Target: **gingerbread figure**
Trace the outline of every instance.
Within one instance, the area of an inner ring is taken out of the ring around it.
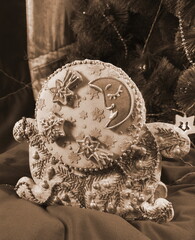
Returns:
[[[16,141],[29,141],[29,159],[32,178],[22,177],[16,185],[16,192],[21,197],[39,204],[44,204],[48,205],[59,204],[76,207],[88,208],[111,213],[119,215],[128,220],[141,219],[150,219],[160,223],[170,221],[174,215],[172,204],[165,199],[167,195],[167,187],[160,181],[161,171],[161,159],[162,155],[170,158],[181,157],[188,153],[190,148],[190,141],[188,137],[182,130],[171,124],[161,123],[153,123],[147,124],[145,118],[146,114],[144,101],[139,90],[129,76],[120,69],[111,64],[93,60],[86,60],[82,61],[76,61],[66,65],[52,74],[42,88],[36,104],[35,119],[24,118],[17,122],[13,131]]]

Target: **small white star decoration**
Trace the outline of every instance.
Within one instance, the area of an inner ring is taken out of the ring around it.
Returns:
[[[175,125],[184,131],[187,135],[195,133],[195,129],[194,120],[195,116],[193,116],[187,117],[185,113],[184,116],[178,115],[176,115],[175,120]]]

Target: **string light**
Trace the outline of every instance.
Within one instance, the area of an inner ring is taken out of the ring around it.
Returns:
[[[118,37],[122,43],[125,51],[125,58],[127,58],[128,54],[128,49],[124,39],[123,38],[117,28],[110,20],[104,13],[102,15],[106,20],[113,28],[118,36]]]
[[[128,49],[124,39],[120,33],[116,26],[109,18],[104,12],[103,10],[102,16],[106,19],[107,23],[111,25],[116,33],[122,44],[124,48],[125,54],[125,58],[127,58],[128,54]],[[106,4],[107,9],[109,9],[109,4]],[[85,13],[87,12],[83,11],[83,15],[87,14]],[[101,12],[101,9],[100,10]]]
[[[111,25],[116,33],[122,44],[124,48],[125,54],[125,58],[127,58],[128,54],[128,49],[124,39],[117,28],[115,24],[111,21],[107,15],[104,14],[106,13],[102,13],[102,15],[106,20],[108,23],[109,24]],[[109,6],[107,3],[106,5],[109,10]]]
[[[178,3],[178,9],[179,9],[177,14],[179,21],[179,31],[181,38],[182,45],[187,59],[191,65],[195,66],[195,64],[192,59],[188,50],[188,49],[185,36],[184,33],[183,21],[181,15],[181,2],[182,1],[178,0],[177,5]]]

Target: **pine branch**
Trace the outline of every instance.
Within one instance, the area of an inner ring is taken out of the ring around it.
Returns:
[[[175,97],[176,100],[178,105],[181,109],[184,113],[185,112],[190,115],[195,115],[195,80],[194,82],[195,76],[195,67],[191,67],[183,72],[181,76],[179,78],[176,90]]]
[[[191,54],[189,55],[195,58],[195,27],[193,26],[190,27],[184,27],[183,32],[184,30],[185,40],[186,45],[188,52]],[[185,56],[185,54],[183,48],[181,36],[181,34],[179,30],[178,31],[175,38],[175,45],[178,51],[182,51],[183,52],[183,56]]]
[[[168,11],[176,16],[176,0],[163,0],[163,4]]]
[[[34,165],[31,165],[34,167],[32,168],[36,168],[35,172],[33,169],[34,172],[34,175],[39,179],[43,177],[43,174],[46,166],[49,161],[49,158],[44,158],[40,160],[32,164]]]
[[[146,102],[146,104],[159,106],[160,107],[163,105],[170,104],[170,101],[173,101],[173,96],[177,81],[180,71],[173,66],[165,57],[163,57],[156,68],[153,72],[149,79],[148,83],[143,91],[144,98]]]
[[[160,151],[164,150],[170,152],[174,150],[178,145],[183,145],[185,143],[185,139],[181,138],[177,132],[172,132],[168,129],[157,128],[158,132],[158,136],[162,137],[163,138],[167,140],[163,143],[161,148]]]
[[[135,13],[138,13],[144,16],[151,16],[155,14],[160,2],[160,0],[146,0],[148,1],[142,0],[130,0],[128,1],[129,9],[129,10]]]
[[[180,11],[181,12],[181,16],[185,23],[186,24],[189,26],[190,24],[194,24],[194,20],[195,14],[194,16],[195,11],[195,7],[194,0],[177,0],[176,12]]]

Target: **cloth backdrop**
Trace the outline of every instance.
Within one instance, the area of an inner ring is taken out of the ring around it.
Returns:
[[[64,47],[72,42],[74,38],[70,25],[70,20],[73,13],[71,5],[71,1],[65,0],[26,0],[27,29],[28,53],[28,58],[31,77],[32,84],[35,98],[36,99],[39,91],[43,82],[47,79],[48,76],[65,63]]]

